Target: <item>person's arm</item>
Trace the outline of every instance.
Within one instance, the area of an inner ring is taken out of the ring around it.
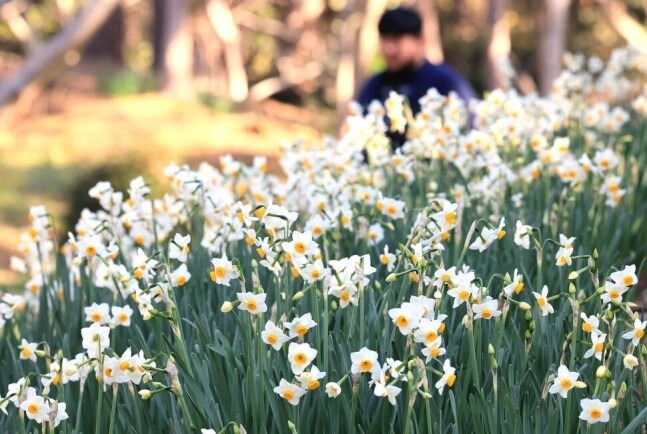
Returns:
[[[476,99],[476,94],[474,90],[470,84],[466,79],[461,76],[457,74],[457,76],[455,80],[454,85],[452,90],[455,92],[464,100],[467,105],[471,99]]]

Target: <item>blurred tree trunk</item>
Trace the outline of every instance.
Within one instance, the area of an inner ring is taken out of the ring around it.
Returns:
[[[85,6],[75,18],[71,20],[62,28],[60,32],[33,50],[27,57],[19,69],[15,73],[0,84],[0,108],[23,93],[27,93],[31,98],[38,94],[43,87],[55,78],[60,69],[65,66],[65,62],[74,63],[79,57],[78,50],[84,45],[109,17],[118,4],[120,0],[92,0]]]
[[[193,92],[192,86],[193,72],[193,38],[191,26],[190,0],[166,0],[162,17],[161,42],[161,57],[160,61],[162,85],[162,90],[167,93],[181,97],[189,97]]]
[[[503,63],[509,61],[511,44],[510,37],[510,30],[506,20],[507,0],[490,0],[488,12],[488,30],[486,60],[487,78],[487,86],[489,90],[507,87],[507,81],[503,67]]]
[[[539,44],[537,53],[539,69],[539,89],[541,94],[545,95],[549,93],[553,82],[560,75],[562,57],[565,51],[566,34],[568,25],[569,11],[571,0],[544,0],[542,3],[541,19],[539,29]]]
[[[627,41],[627,43],[632,45],[643,53],[647,53],[647,28],[631,16],[627,11],[625,4],[615,0],[600,0],[599,2],[602,9],[617,33]],[[647,10],[647,1],[645,7]]]
[[[229,95],[232,100],[236,102],[243,102],[248,96],[249,92],[247,75],[245,69],[241,47],[240,32],[232,14],[230,7],[222,0],[209,0],[206,5],[206,12],[215,31],[224,46],[224,53]]]
[[[436,6],[436,0],[415,0],[415,6],[422,16],[423,22],[423,34],[425,42],[426,58],[433,63],[442,63],[444,58],[438,13]]]

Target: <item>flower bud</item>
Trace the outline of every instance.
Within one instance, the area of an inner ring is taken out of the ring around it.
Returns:
[[[41,358],[46,356],[48,354],[45,351],[41,350],[36,350],[35,353],[38,357],[42,357]]]
[[[225,301],[222,305],[220,310],[221,310],[222,313],[226,313],[230,312],[233,308],[233,304],[229,301]]]
[[[67,365],[64,370],[64,374],[67,376],[71,376],[75,374],[78,370],[78,369],[77,365],[73,364],[69,364],[71,365]]]
[[[627,354],[623,359],[623,363],[625,368],[630,369],[630,370],[637,366],[638,366],[639,362],[637,358],[631,354]]]
[[[526,302],[522,302],[520,303],[519,304],[519,308],[524,311],[529,311],[531,308],[530,304],[529,304]]]
[[[569,294],[571,295],[575,295],[576,293],[576,289],[575,285],[571,282],[569,285]]]
[[[493,346],[491,345],[493,344],[488,344],[488,354],[492,356],[493,355],[495,354],[495,351]]]
[[[526,311],[525,316],[526,321],[528,321],[532,320],[532,313],[530,311]]]
[[[573,272],[569,273],[568,278],[569,280],[573,280],[577,278],[579,276],[579,272],[575,271],[571,271]]]
[[[610,407],[611,408],[615,408],[617,405],[617,400],[612,398],[610,399],[609,399],[608,403]]]
[[[304,295],[305,295],[303,291],[299,291],[293,296],[292,300],[295,301],[296,301],[304,297]]]
[[[152,392],[148,389],[143,389],[138,392],[142,400],[147,400],[151,398],[152,394]]]
[[[390,273],[386,278],[386,282],[390,282],[388,283],[394,282],[397,278],[396,274],[394,273]]]
[[[581,381],[576,381],[575,386],[575,388],[582,389],[586,388],[587,386],[585,382]]]
[[[605,366],[603,365],[602,365],[596,369],[596,377],[599,378],[603,378],[605,375],[607,370]]]

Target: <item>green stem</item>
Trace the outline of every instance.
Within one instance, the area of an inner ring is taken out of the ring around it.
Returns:
[[[82,409],[83,400],[84,388],[84,382],[82,379],[80,382],[79,400],[77,408],[76,419],[75,428],[75,432],[80,432],[81,419]]]
[[[102,414],[103,392],[103,381],[99,379],[98,383],[99,387],[98,393],[97,404],[96,418],[95,425],[95,434],[101,434],[101,418]]]
[[[116,412],[116,407],[118,392],[118,384],[114,383],[116,384],[113,384],[113,397],[111,405],[110,421],[109,428],[109,434],[113,434],[115,416]]]

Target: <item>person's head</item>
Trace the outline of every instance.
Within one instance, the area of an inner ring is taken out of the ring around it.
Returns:
[[[422,35],[422,20],[417,11],[411,8],[403,7],[387,10],[379,20],[378,27],[380,38],[380,50],[385,60],[388,71],[398,71],[411,65],[418,63],[424,59],[424,43]]]

